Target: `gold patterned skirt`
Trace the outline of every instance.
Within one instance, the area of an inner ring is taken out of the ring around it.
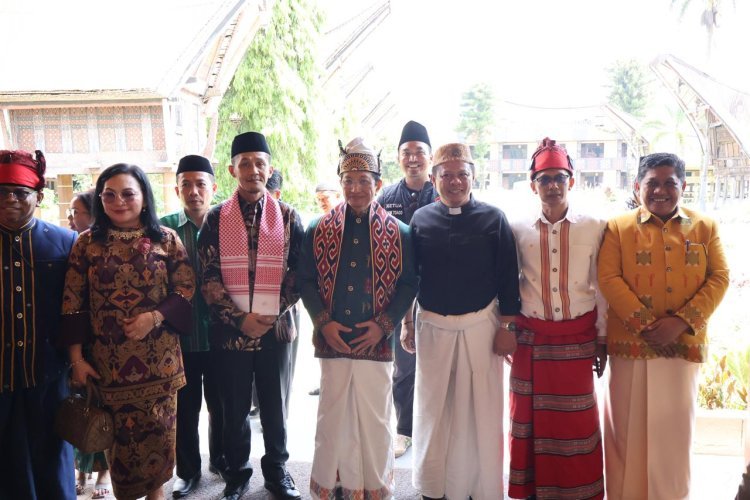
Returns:
[[[111,474],[114,495],[120,500],[136,499],[161,486],[172,478],[175,461],[177,394],[169,395],[132,403],[109,407],[113,413],[115,434],[114,444],[107,454]]]

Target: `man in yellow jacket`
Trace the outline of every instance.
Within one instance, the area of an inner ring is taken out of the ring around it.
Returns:
[[[711,219],[679,205],[685,185],[685,163],[674,154],[657,153],[641,158],[635,188],[641,206],[609,221],[599,256],[599,286],[608,302],[608,348],[611,371],[604,423],[607,493],[608,499],[688,499],[690,480],[690,455],[699,366],[707,357],[707,321],[723,297],[729,283],[729,271],[718,233],[718,224]]]

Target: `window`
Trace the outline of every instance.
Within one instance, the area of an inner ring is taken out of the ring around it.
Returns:
[[[583,158],[604,158],[604,143],[580,143],[581,150],[580,157]]]
[[[527,145],[523,144],[508,144],[502,146],[502,159],[527,159]]]

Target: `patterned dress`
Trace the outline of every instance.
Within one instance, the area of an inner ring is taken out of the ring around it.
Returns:
[[[115,442],[107,453],[115,496],[119,499],[139,498],[171,479],[175,458],[175,425],[177,390],[186,384],[178,334],[190,332],[190,303],[195,287],[194,274],[184,247],[174,231],[162,227],[163,242],[153,242],[140,230],[109,230],[106,242],[93,241],[90,231],[81,234],[70,255],[63,300],[63,338],[66,345],[83,344],[90,347],[93,366],[101,377],[99,383],[104,403],[114,415]],[[165,319],[161,326],[153,329],[141,340],[129,340],[122,331],[122,320],[147,311],[160,311]]]

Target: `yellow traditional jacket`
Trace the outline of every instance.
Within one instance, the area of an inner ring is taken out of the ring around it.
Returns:
[[[692,328],[677,338],[679,356],[689,361],[704,362],[707,356],[707,321],[720,302],[728,286],[729,271],[715,221],[694,211],[680,207],[672,218],[664,222],[641,207],[609,220],[598,259],[599,287],[609,303],[607,324],[608,354],[633,359],[650,359],[658,357],[641,336],[642,330],[658,318],[673,315],[681,317]]]

